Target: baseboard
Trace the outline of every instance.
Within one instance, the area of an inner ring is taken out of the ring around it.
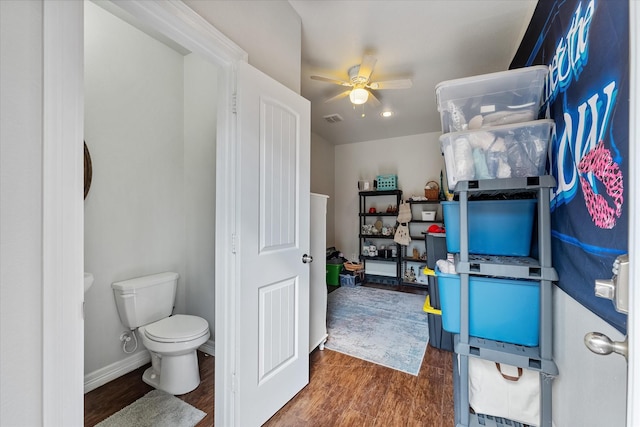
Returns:
[[[136,353],[126,358],[99,369],[84,376],[84,394],[99,387],[117,378],[142,366],[150,362],[150,357],[149,352],[145,350]]]
[[[212,356],[215,356],[215,342],[212,340],[208,340],[208,341],[199,347],[198,350],[199,350]]]
[[[141,351],[126,358],[90,373],[84,376],[84,393],[91,391],[113,380],[150,362],[150,356],[148,351]],[[197,349],[212,356],[215,356],[215,343],[212,339],[207,341]]]

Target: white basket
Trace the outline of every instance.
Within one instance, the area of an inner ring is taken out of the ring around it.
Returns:
[[[436,213],[436,211],[422,211],[422,220],[425,221],[435,221]]]

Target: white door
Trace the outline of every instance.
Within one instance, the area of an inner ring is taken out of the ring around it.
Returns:
[[[303,256],[309,252],[310,106],[308,101],[246,63],[240,63],[238,68],[237,97],[239,160],[237,254],[239,285],[236,310],[236,386],[235,425],[246,427],[261,425],[309,382],[308,342],[309,338],[309,265],[303,262]]]

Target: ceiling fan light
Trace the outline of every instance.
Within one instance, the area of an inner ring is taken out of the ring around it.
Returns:
[[[355,88],[350,92],[349,96],[352,103],[356,105],[364,104],[368,99],[369,94],[368,91],[363,88]]]

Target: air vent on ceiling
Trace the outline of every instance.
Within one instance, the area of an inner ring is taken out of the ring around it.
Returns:
[[[330,114],[332,115],[327,115],[323,117],[328,123],[337,123],[343,121],[343,118],[338,114]]]

